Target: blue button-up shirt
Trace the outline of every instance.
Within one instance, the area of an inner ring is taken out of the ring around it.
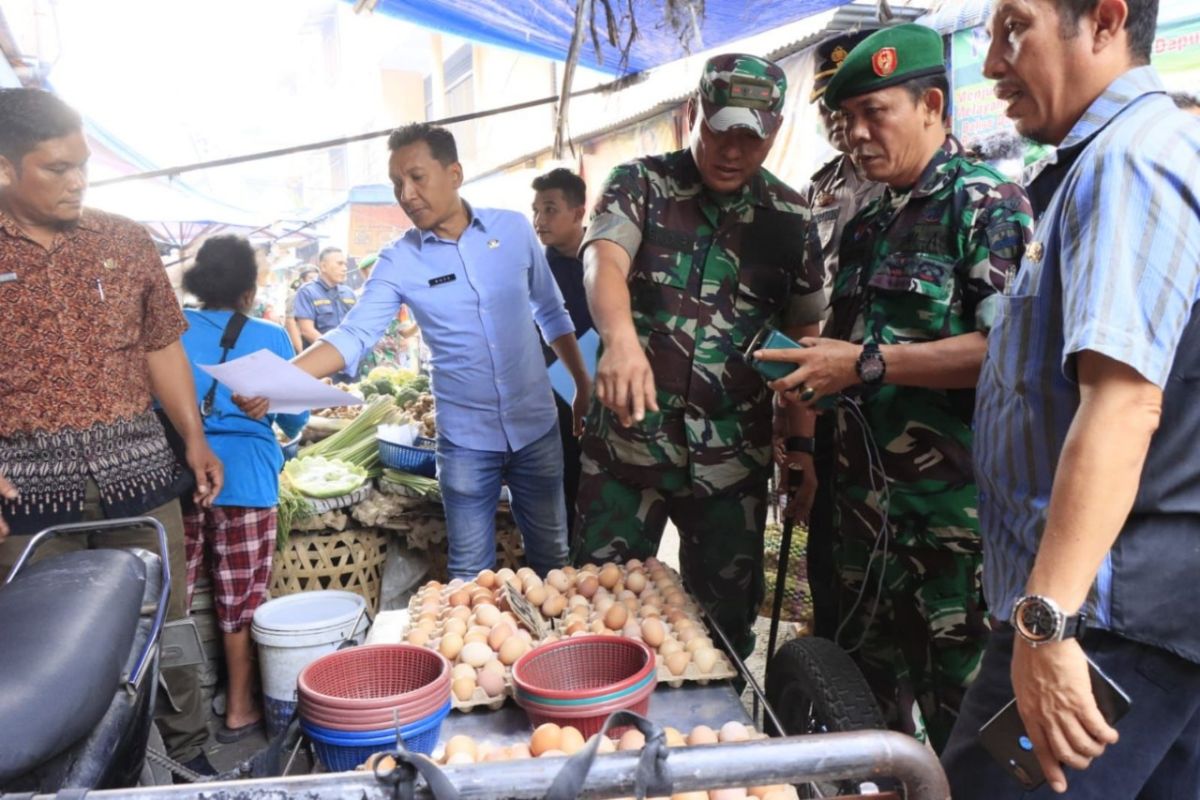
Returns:
[[[1188,342],[1200,332],[1192,310],[1200,298],[1200,128],[1196,119],[1176,109],[1152,67],[1133,68],[1111,84],[1081,117],[1058,149],[1057,160],[1030,186],[1030,195],[1048,200],[990,336],[977,396],[975,452],[983,539],[985,592],[992,612],[1007,620],[1015,599],[1022,594],[1045,529],[1052,487],[1063,444],[1081,401],[1073,356],[1087,349],[1128,365],[1164,390],[1164,409],[1195,407]],[[1189,458],[1195,441],[1174,452],[1193,433],[1167,424],[1154,437],[1133,511],[1098,575],[1086,607],[1094,623],[1154,644],[1171,637],[1147,635],[1160,612],[1138,604],[1137,594],[1157,595],[1173,561],[1187,564],[1179,580],[1197,584],[1200,502],[1200,452]],[[1153,541],[1174,519],[1189,525],[1191,549],[1173,549]]]
[[[548,343],[575,330],[529,220],[514,211],[467,208],[471,221],[457,242],[441,239],[433,233],[413,228],[382,251],[357,305],[338,328],[321,338],[339,350],[352,374],[359,361],[385,331],[403,303],[409,305],[431,354],[431,373],[439,433],[462,448],[497,452],[518,450],[544,436],[557,422],[557,413],[534,321]]]
[[[319,278],[299,288],[294,303],[292,316],[297,319],[312,319],[318,332],[323,333],[333,330],[340,324],[357,302],[354,292],[344,284],[328,286],[323,279]]]

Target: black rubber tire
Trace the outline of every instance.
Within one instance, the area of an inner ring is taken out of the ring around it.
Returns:
[[[768,702],[778,716],[786,731],[776,732],[768,717],[765,727],[774,735],[799,735],[826,732],[840,732],[886,728],[882,714],[865,679],[851,658],[840,647],[826,639],[804,637],[787,641],[769,662],[766,677],[766,694]]]

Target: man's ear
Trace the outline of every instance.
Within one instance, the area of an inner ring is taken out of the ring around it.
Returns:
[[[1098,52],[1113,45],[1116,40],[1124,41],[1123,37],[1127,36],[1125,25],[1129,12],[1126,0],[1099,0],[1090,15],[1090,21],[1093,27],[1093,51]]]
[[[464,179],[464,173],[463,168],[460,162],[454,162],[449,168],[451,172],[453,184],[456,189],[460,188]]]
[[[572,210],[574,224],[581,226],[586,215],[586,204],[581,204]]]
[[[688,129],[690,130],[695,123],[698,110],[698,101],[697,97],[694,93],[688,100],[687,109],[687,119]]]
[[[942,125],[945,117],[946,100],[946,96],[940,88],[933,88],[926,90],[922,99],[922,103],[928,118],[932,124]]]
[[[17,181],[18,175],[18,168],[7,157],[0,155],[0,188],[5,188],[12,185]]]

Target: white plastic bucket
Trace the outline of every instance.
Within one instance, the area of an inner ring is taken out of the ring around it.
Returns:
[[[268,727],[272,733],[278,732],[290,717],[296,702],[298,677],[303,668],[320,657],[335,650],[347,639],[361,645],[369,625],[365,599],[355,593],[333,590],[319,590],[299,593],[271,600],[255,610],[250,634],[258,646],[262,688],[268,713]]]

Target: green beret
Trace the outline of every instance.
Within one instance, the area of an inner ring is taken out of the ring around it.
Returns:
[[[825,103],[832,109],[838,109],[845,100],[921,78],[945,73],[944,45],[940,34],[931,28],[909,23],[887,28],[875,32],[856,45],[830,80],[825,90]]]

